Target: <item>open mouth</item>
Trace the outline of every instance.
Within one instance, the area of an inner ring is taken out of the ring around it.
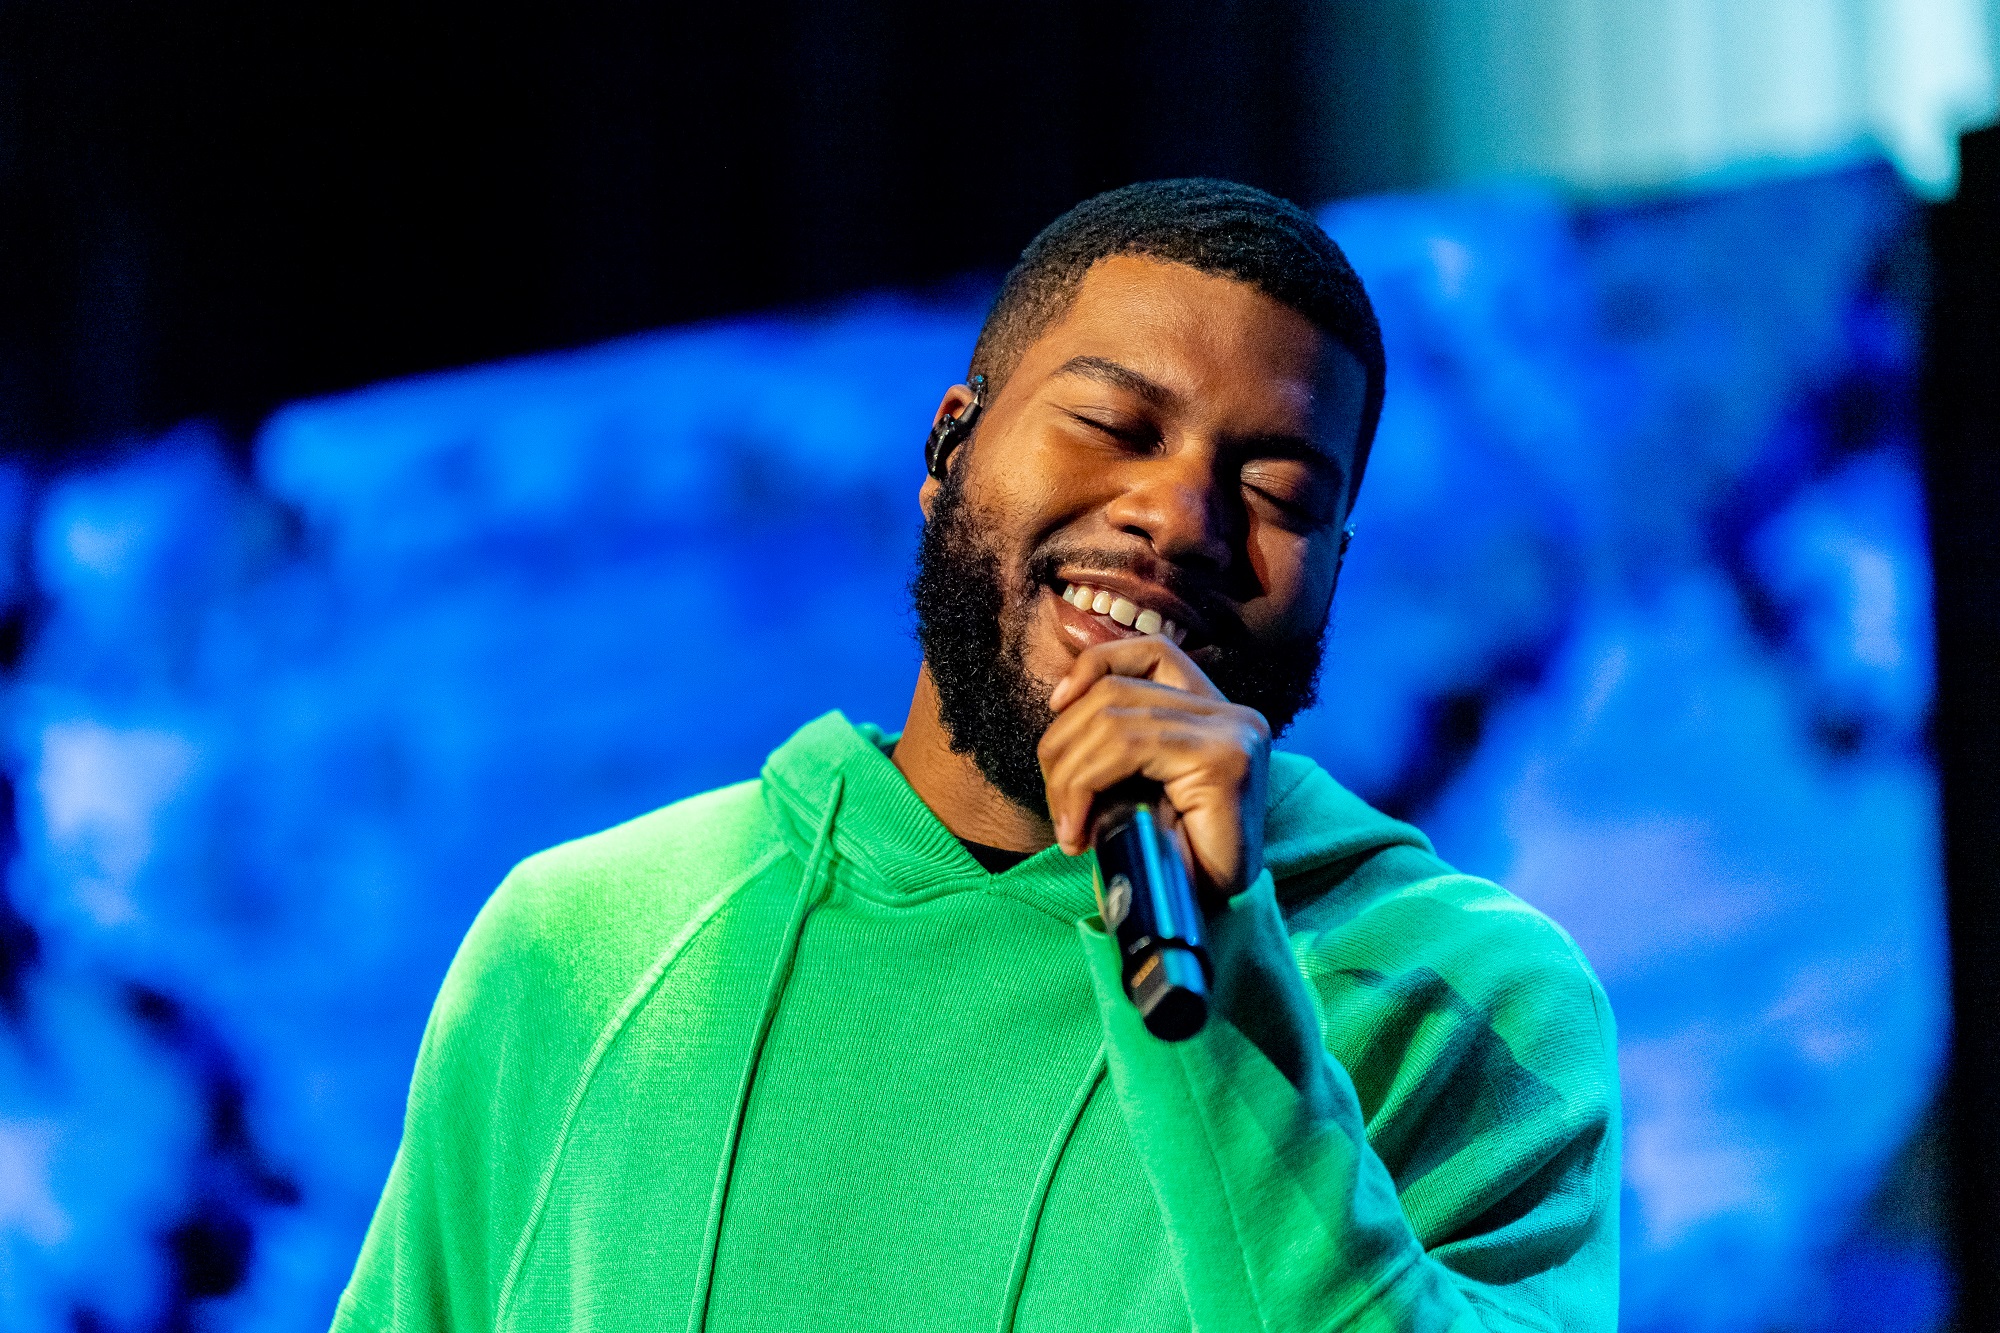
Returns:
[[[1156,609],[1146,607],[1119,593],[1082,583],[1061,583],[1059,596],[1078,610],[1105,620],[1121,629],[1142,634],[1158,634],[1179,646],[1185,642],[1188,631]]]

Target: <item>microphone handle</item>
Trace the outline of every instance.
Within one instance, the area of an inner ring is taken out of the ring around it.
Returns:
[[[1093,807],[1093,840],[1097,854],[1096,889],[1101,918],[1118,942],[1124,991],[1138,1008],[1147,1029],[1166,1041],[1179,1041],[1198,1033],[1207,1018],[1212,969],[1205,938],[1205,925],[1177,835],[1178,816],[1158,783],[1134,778],[1115,785],[1099,795]]]

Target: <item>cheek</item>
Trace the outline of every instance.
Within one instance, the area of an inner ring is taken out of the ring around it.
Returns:
[[[1025,432],[992,440],[988,449],[968,458],[973,467],[966,480],[966,498],[993,522],[991,529],[1005,555],[1023,559],[1040,539],[1091,506],[1093,469],[1079,462],[1074,450],[1064,448],[1061,441],[1047,435]]]
[[[1251,535],[1246,549],[1262,593],[1245,615],[1251,629],[1259,633],[1299,634],[1315,630],[1332,591],[1337,565],[1336,549],[1317,537],[1310,538],[1269,526],[1259,526]]]

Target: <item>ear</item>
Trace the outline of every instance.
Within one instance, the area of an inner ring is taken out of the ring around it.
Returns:
[[[946,390],[934,414],[931,424],[933,430],[947,416],[958,417],[974,400],[974,392],[967,383],[956,383]]]
[[[1336,595],[1341,575],[1344,570],[1345,559],[1355,536],[1355,527],[1351,520],[1343,524],[1337,544],[1335,562],[1329,595],[1330,599]]]
[[[968,384],[960,383],[952,386],[945,392],[933,416],[930,429],[933,434],[946,417],[958,417],[973,403],[975,394]],[[918,499],[921,512],[928,522],[938,491],[942,488],[939,479],[926,473],[925,479],[920,487]],[[947,459],[946,468],[951,467],[951,460]]]

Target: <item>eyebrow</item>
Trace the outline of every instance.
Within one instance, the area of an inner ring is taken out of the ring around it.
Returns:
[[[1053,372],[1051,378],[1072,375],[1090,379],[1130,392],[1156,406],[1165,406],[1175,402],[1177,397],[1172,390],[1123,365],[1103,357],[1084,355],[1071,358]]]

